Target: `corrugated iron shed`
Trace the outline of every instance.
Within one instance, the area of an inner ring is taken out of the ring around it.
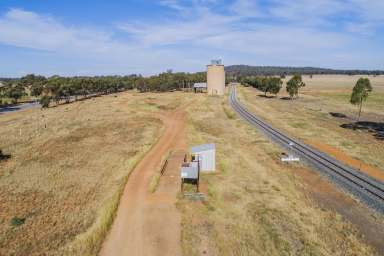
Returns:
[[[205,151],[211,150],[215,150],[215,144],[211,143],[212,144],[204,144],[192,147],[191,149],[191,153],[193,154]]]
[[[207,83],[196,83],[192,86],[195,88],[207,88]]]

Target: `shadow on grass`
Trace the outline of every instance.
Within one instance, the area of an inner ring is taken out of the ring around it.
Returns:
[[[5,154],[1,151],[3,150],[0,150],[0,161],[7,160],[11,158],[11,155],[7,154]]]
[[[329,112],[330,115],[337,118],[347,118],[347,115],[343,114],[344,113],[333,112]]]
[[[282,100],[293,100],[296,98],[284,97],[279,98]]]
[[[274,95],[268,95],[261,94],[257,95],[258,97],[267,98],[276,98],[276,96]]]
[[[364,130],[372,134],[376,139],[384,141],[384,123],[382,122],[358,121],[360,122],[357,122],[345,124],[340,125],[340,127],[347,129],[358,130]]]

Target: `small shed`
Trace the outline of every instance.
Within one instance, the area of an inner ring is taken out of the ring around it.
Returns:
[[[181,174],[180,172],[181,180],[181,190],[183,193],[184,189],[184,183],[186,183],[196,185],[196,192],[199,192],[199,185],[200,169],[200,165],[198,161],[193,161],[195,162],[184,162],[181,167]]]
[[[194,91],[195,93],[199,92],[203,92],[207,91],[207,83],[196,83],[193,85]]]
[[[215,148],[215,144],[205,144],[201,145],[195,146],[191,148],[191,154],[193,159],[200,160],[201,166],[201,171],[204,172],[214,172],[215,170],[216,163],[215,162],[215,153],[216,149]]]
[[[196,166],[182,166],[181,171],[181,178],[186,179],[197,180],[198,178],[198,167]]]

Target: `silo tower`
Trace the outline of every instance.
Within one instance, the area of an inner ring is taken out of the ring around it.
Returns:
[[[225,91],[225,74],[224,65],[223,65],[221,60],[212,60],[210,65],[207,65],[207,86],[208,94],[211,95],[224,95]]]

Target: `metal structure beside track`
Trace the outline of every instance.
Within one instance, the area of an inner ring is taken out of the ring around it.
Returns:
[[[229,99],[229,102],[233,109],[244,119],[267,136],[274,142],[285,148],[298,156],[308,164],[317,170],[331,178],[331,180],[345,189],[357,197],[369,206],[382,213],[384,213],[384,183],[369,176],[355,169],[340,162],[332,157],[293,138],[274,128],[261,119],[250,112],[241,104],[237,101],[236,86],[232,86]]]

